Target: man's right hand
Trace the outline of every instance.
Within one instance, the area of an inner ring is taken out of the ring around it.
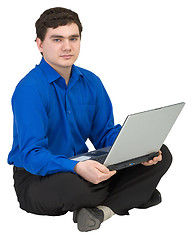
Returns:
[[[77,163],[74,169],[75,172],[86,180],[94,184],[97,184],[103,181],[107,180],[111,177],[117,172],[115,171],[110,171],[108,168],[101,164],[96,161],[90,160],[86,160],[88,161],[82,161]]]

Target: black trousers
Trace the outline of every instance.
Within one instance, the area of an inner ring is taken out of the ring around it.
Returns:
[[[33,175],[21,168],[14,167],[14,185],[20,206],[24,210],[31,213],[42,215],[48,215],[55,216],[64,214],[69,211],[74,211],[83,207],[94,207],[100,205],[109,206],[117,215],[127,215],[130,209],[138,207],[148,201],[156,188],[160,180],[170,166],[172,161],[172,157],[170,152],[164,144],[161,149],[163,158],[163,160],[155,165],[148,167],[142,165],[138,165],[117,171],[115,175],[108,180],[96,185],[88,182],[76,174],[70,173],[58,173],[42,177],[42,176]]]

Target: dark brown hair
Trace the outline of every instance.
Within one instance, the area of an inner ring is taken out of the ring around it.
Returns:
[[[42,42],[45,38],[46,33],[48,28],[57,28],[57,27],[66,25],[72,23],[76,23],[79,29],[79,33],[81,38],[82,26],[82,25],[79,19],[78,14],[69,9],[58,7],[55,8],[51,8],[45,11],[41,14],[39,19],[37,20],[35,24],[36,30],[37,38],[40,38]]]

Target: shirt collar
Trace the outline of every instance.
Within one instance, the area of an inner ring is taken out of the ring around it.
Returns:
[[[68,86],[68,90],[69,89],[80,79],[80,76],[83,76],[82,72],[80,70],[77,66],[73,65],[72,66],[71,74]]]
[[[56,80],[61,77],[59,73],[54,70],[44,59],[43,56],[41,60],[41,61],[39,65],[39,66],[44,73],[49,82],[50,83]]]
[[[39,66],[42,70],[47,78],[50,84],[51,82],[58,80],[56,79],[62,78],[60,74],[53,69],[45,60],[42,56],[41,62],[40,62]],[[69,83],[69,87],[74,85],[79,79],[80,76],[83,76],[82,72],[79,69],[79,68],[74,65],[72,67],[70,79]]]

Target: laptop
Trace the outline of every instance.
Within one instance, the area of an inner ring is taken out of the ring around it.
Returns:
[[[157,156],[159,151],[171,129],[183,108],[185,104],[184,101],[180,103],[171,105],[160,108],[155,109],[134,114],[128,115],[114,143],[111,147],[107,147],[85,153],[75,156],[71,157],[70,159],[78,161],[93,160],[97,161],[109,168],[109,170],[118,170],[139,164],[150,160]]]

